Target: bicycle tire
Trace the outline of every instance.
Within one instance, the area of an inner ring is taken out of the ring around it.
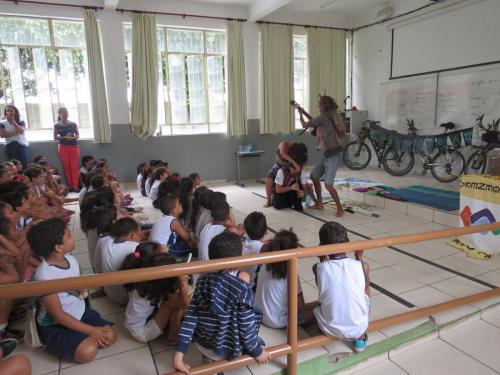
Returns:
[[[360,170],[366,168],[369,164],[371,160],[371,151],[368,145],[364,142],[360,143],[356,141],[347,144],[343,151],[343,160],[345,165],[349,168],[353,170]],[[357,163],[351,158],[350,153],[353,155],[361,155],[362,152],[366,152],[367,156],[366,161],[362,161],[361,163]]]
[[[409,173],[413,167],[415,160],[413,152],[406,153],[402,152],[400,156],[403,157],[405,154],[409,156],[409,160],[408,165],[401,170],[393,169],[388,163],[389,160],[400,159],[397,157],[389,158],[390,153],[396,153],[396,157],[397,155],[396,151],[389,149],[384,152],[384,153],[382,157],[382,164],[385,171],[390,174],[394,176],[403,176]]]
[[[484,149],[479,149],[472,153],[472,154],[467,161],[465,169],[465,174],[469,175],[484,174],[486,170],[487,162],[487,153]]]
[[[444,166],[449,176],[448,178],[444,178],[438,173],[439,169],[444,167],[440,165],[435,165],[439,157],[443,155],[440,151],[431,159],[431,164],[430,169],[433,176],[437,181],[441,182],[446,183],[454,181],[459,178],[460,175],[464,172],[466,164],[465,159],[463,155],[459,150],[449,151],[447,149],[445,156],[451,153],[451,156],[456,155],[460,161],[460,167],[457,173],[450,173],[451,164],[449,167],[448,163]]]

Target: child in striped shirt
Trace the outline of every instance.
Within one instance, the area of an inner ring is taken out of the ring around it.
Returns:
[[[198,279],[195,291],[178,335],[176,350],[173,362],[173,367],[182,373],[189,374],[189,366],[184,363],[184,355],[187,351],[190,343],[194,341],[198,348],[206,358],[212,361],[216,361],[224,359],[231,360],[247,352],[260,364],[266,363],[271,359],[269,353],[263,348],[264,342],[258,335],[262,314],[257,308],[250,284],[250,274],[233,269],[205,273]],[[209,259],[217,259],[238,256],[242,255],[242,244],[239,236],[230,232],[224,232],[213,238],[209,246]]]

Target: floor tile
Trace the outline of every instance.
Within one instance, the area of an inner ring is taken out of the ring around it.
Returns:
[[[496,271],[491,271],[477,276],[477,278],[483,281],[485,281],[489,283],[498,287],[500,287],[500,270],[494,270]]]
[[[304,297],[305,303],[313,302],[318,300],[318,290],[314,282],[314,281],[309,282],[303,281],[301,281],[301,285]]]
[[[482,320],[477,320],[464,325],[458,329],[440,336],[441,339],[494,370],[500,373],[500,328],[495,327],[488,323]]]
[[[446,279],[451,278],[455,276],[455,274],[445,271],[437,267],[423,262],[419,260],[413,260],[409,262],[399,263],[396,265],[390,267],[398,272],[425,284],[431,284]]]
[[[385,360],[385,361],[370,367],[363,370],[352,372],[353,375],[378,375],[382,374],[387,375],[404,375],[409,373],[398,366],[393,362],[389,360]]]
[[[378,269],[371,271],[369,276],[371,281],[392,292],[393,293],[397,294],[422,287],[424,286],[424,284],[398,272],[391,268],[384,268]]]
[[[87,364],[78,365],[68,368],[60,370],[60,375],[94,375],[98,374],[115,375],[121,375],[125,374],[130,375],[155,375],[157,374],[154,362],[148,347],[144,347],[138,349],[132,350],[108,357],[96,360],[93,361]]]
[[[494,309],[487,311],[482,314],[482,320],[483,320],[499,328],[500,328],[500,307],[499,307],[494,308]]]
[[[431,286],[441,291],[454,297],[463,297],[474,294],[479,293],[483,291],[490,290],[489,288],[473,281],[464,278],[457,275],[456,277],[449,279],[444,280],[434,284]]]
[[[474,374],[494,374],[495,372],[448,344],[438,339],[422,344],[407,351],[390,357],[392,361],[404,370],[413,375],[443,374],[461,374],[465,375]]]
[[[158,374],[162,375],[173,371],[172,363],[174,354],[174,350],[172,348],[171,350],[159,352],[154,354],[154,359],[156,366],[158,370]],[[198,366],[202,364],[202,356],[196,347],[196,345],[192,344],[185,355],[184,358],[185,363],[192,367]]]
[[[21,344],[15,352],[17,354],[24,354],[28,356],[31,362],[32,366],[32,375],[40,375],[49,373],[55,371],[59,371],[59,358],[44,349],[34,349],[29,347],[25,344]]]
[[[424,287],[416,289],[400,294],[399,296],[404,299],[414,304],[418,307],[425,307],[438,304],[455,298],[441,291],[429,286],[424,286]]]
[[[307,281],[313,281],[314,283],[315,278],[314,274],[312,270],[313,265],[319,262],[319,259],[316,257],[312,257],[310,258],[305,258],[299,259],[298,264],[298,266],[299,276],[303,279]]]
[[[396,301],[383,294],[378,294],[371,297],[370,300],[371,305],[370,312],[370,321],[375,321],[387,317],[396,315],[401,313],[408,312],[410,309]]]
[[[413,259],[405,255],[399,253],[386,247],[382,248],[371,249],[365,252],[365,257],[372,259],[381,264],[385,266],[389,266],[401,263],[411,261],[409,260]]]

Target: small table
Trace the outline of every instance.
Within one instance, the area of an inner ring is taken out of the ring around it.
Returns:
[[[236,184],[242,187],[246,186],[241,182],[240,175],[240,161],[241,159],[252,158],[256,157],[257,159],[257,164],[258,174],[257,172],[258,177],[257,181],[262,182],[260,178],[260,157],[265,154],[265,151],[261,150],[257,150],[255,151],[251,151],[245,152],[239,151],[235,152],[236,157],[237,169],[237,179]]]

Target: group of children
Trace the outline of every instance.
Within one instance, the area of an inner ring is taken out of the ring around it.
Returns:
[[[266,240],[267,226],[265,215],[254,211],[246,217],[243,224],[237,224],[225,194],[203,186],[199,175],[194,173],[187,177],[169,173],[169,164],[159,159],[138,165],[137,188],[162,215],[150,226],[139,224],[132,216],[141,209],[130,207],[131,197],[121,193],[119,179],[110,169],[106,160],[83,157],[81,174],[82,188],[79,195],[81,229],[86,235],[90,262],[95,273],[101,273],[169,265],[189,261],[193,255],[201,260],[208,260],[297,248],[299,238],[291,231],[280,230],[271,240]],[[105,295],[111,302],[125,306],[125,326],[133,338],[145,343],[165,333],[169,343],[176,348],[174,367],[180,371],[189,373],[183,357],[191,342],[195,343],[204,356],[210,360],[230,359],[247,352],[261,364],[271,359],[259,334],[260,323],[273,328],[285,328],[288,322],[287,262],[279,262],[266,265],[223,270],[204,274],[109,286],[94,292],[93,296]],[[70,254],[75,248],[75,240],[67,225],[72,212],[62,206],[69,201],[58,183],[54,171],[44,159],[24,171],[10,163],[0,166],[0,280],[2,284],[31,280],[53,280],[80,275],[78,261]],[[355,260],[341,254],[321,258],[314,270],[319,291],[319,302],[305,304],[299,282],[299,324],[316,324],[327,335],[354,340],[354,350],[361,351],[366,344],[369,309],[368,267],[362,260],[362,252],[358,252]],[[103,318],[89,306],[86,291],[79,290],[55,293],[39,298],[35,305],[37,332],[43,345],[62,358],[83,363],[94,359],[99,348],[111,346],[117,340],[113,323]],[[322,226],[319,235],[321,245],[348,241],[345,228],[331,221]],[[8,319],[15,301],[0,301],[0,338],[8,336]],[[291,157],[290,168],[297,170],[304,162],[304,147],[284,145]]]

